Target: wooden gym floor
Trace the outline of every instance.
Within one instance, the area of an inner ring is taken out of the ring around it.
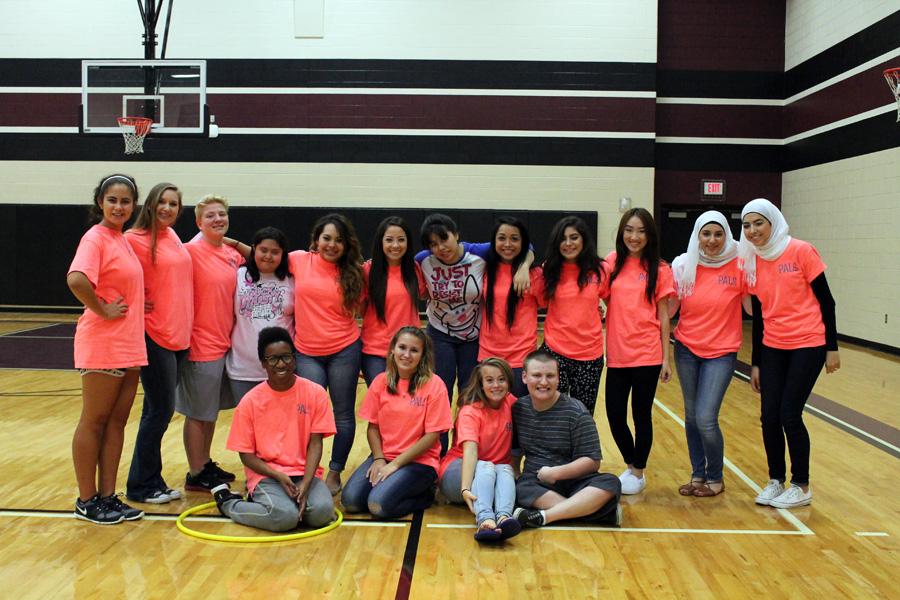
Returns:
[[[757,486],[768,478],[758,422],[758,400],[738,373],[728,391],[721,416],[726,443],[726,493],[710,499],[681,498],[676,488],[690,478],[682,421],[683,409],[677,380],[658,387],[654,438],[645,493],[624,499],[623,529],[560,526],[525,532],[502,547],[482,547],[473,542],[473,517],[461,507],[441,505],[391,524],[353,517],[332,533],[296,542],[247,545],[203,541],[182,535],[174,526],[174,515],[211,499],[195,492],[170,505],[143,506],[149,515],[142,521],[104,528],[77,521],[70,515],[76,492],[70,453],[71,436],[81,407],[79,376],[70,369],[72,315],[5,313],[0,318],[0,578],[20,598],[257,598],[303,597],[386,598],[654,598],[855,598],[896,597],[900,531],[900,503],[895,486],[900,477],[900,360],[853,346],[842,345],[842,368],[837,375],[821,376],[805,416],[813,444],[811,471],[815,497],[812,506],[789,512],[754,505]],[[182,418],[176,415],[163,442],[164,476],[172,487],[182,487],[186,465],[181,443]],[[608,431],[600,402],[597,417],[604,453],[603,470],[618,474],[624,466]],[[225,412],[219,420],[213,455],[228,469],[241,473],[238,457],[224,448],[231,416]],[[123,490],[143,398],[139,390],[127,431],[118,484]],[[198,530],[251,536],[255,532],[212,516],[191,521]],[[359,430],[348,468],[352,469],[367,455],[363,426]]]

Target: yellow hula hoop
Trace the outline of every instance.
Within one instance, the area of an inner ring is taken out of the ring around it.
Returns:
[[[343,521],[343,514],[335,507],[337,517],[335,521],[321,528],[313,530],[280,535],[258,536],[236,536],[213,534],[198,531],[185,526],[184,521],[187,517],[205,510],[216,507],[216,502],[210,502],[187,509],[177,517],[175,523],[178,530],[189,536],[206,540],[237,543],[250,543],[279,542],[309,538],[326,533],[340,526]]]

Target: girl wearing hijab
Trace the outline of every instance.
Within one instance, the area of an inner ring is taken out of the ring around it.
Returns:
[[[684,398],[686,439],[692,468],[691,480],[678,489],[682,496],[710,497],[724,492],[723,469],[724,442],[718,421],[719,410],[733,373],[738,350],[742,344],[741,301],[747,290],[737,263],[737,243],[734,239],[724,215],[716,211],[706,211],[696,220],[686,251],[673,261],[673,271],[678,297],[669,299],[669,311],[671,315],[680,308],[680,316],[675,331],[675,364]]]
[[[812,494],[809,484],[809,436],[802,419],[803,409],[824,364],[829,374],[840,368],[835,315],[835,303],[824,275],[825,265],[816,249],[809,243],[792,238],[783,214],[767,199],[754,199],[742,209],[742,232],[738,253],[753,305],[753,344],[751,388],[761,394],[761,424],[769,471],[769,482],[755,499],[757,504],[783,508],[792,508],[811,504]],[[785,438],[791,457],[792,476],[790,486],[786,487]]]

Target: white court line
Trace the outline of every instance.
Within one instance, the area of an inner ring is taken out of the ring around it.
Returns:
[[[820,414],[825,418],[833,421],[841,425],[882,445],[893,450],[894,451],[900,453],[900,448],[884,440],[846,422],[818,408],[812,406],[807,403],[804,409]]]
[[[56,519],[74,519],[73,513],[69,512],[51,512],[20,510],[0,510],[0,517],[32,517]],[[411,523],[403,521],[399,522],[359,521],[350,521],[344,520],[341,526],[358,527],[382,527],[403,528]],[[166,521],[173,522],[177,519],[178,515],[146,515],[140,520],[153,521]],[[199,521],[213,523],[232,523],[231,519],[220,517],[202,517],[194,521]]]
[[[798,532],[803,535],[815,535],[813,531],[807,527],[804,523],[786,509],[774,509],[791,524],[798,529]],[[733,472],[749,487],[758,494],[762,489],[740,469],[726,457],[724,460],[724,465]],[[654,403],[674,420],[683,428],[685,427],[684,421],[670,409],[656,398],[654,398]]]
[[[692,529],[670,528],[593,527],[585,526],[550,526],[540,527],[540,531],[579,531],[598,532],[619,533],[623,532],[630,533],[656,533],[734,535],[786,535],[790,536],[809,535],[801,531],[795,530],[742,530],[720,529]],[[455,524],[429,524],[425,527],[440,529],[474,529],[475,525]]]
[[[889,537],[889,534],[886,532],[855,532],[854,535],[861,537]]]

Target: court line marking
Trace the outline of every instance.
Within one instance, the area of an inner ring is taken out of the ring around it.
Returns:
[[[886,532],[854,532],[854,535],[861,537],[889,537],[889,534]]]
[[[749,530],[715,529],[649,528],[621,527],[558,526],[551,525],[539,528],[543,531],[582,531],[615,533],[619,532],[632,533],[657,533],[690,534],[739,535],[785,535],[794,536],[810,534],[797,530]],[[426,525],[430,528],[443,529],[475,529],[475,525],[463,524],[440,524],[436,523]]]
[[[838,424],[878,443],[896,452],[900,453],[900,448],[884,440],[834,416],[833,415],[818,408],[811,406],[808,403],[804,408],[819,415],[823,418],[833,421]]]
[[[57,322],[45,322],[51,324],[47,325],[45,324],[32,327],[27,327],[23,329],[7,332],[0,335],[0,337],[39,337],[43,338],[47,336],[18,336],[17,334],[25,332],[33,331],[55,326],[61,324]],[[73,337],[66,339],[75,339]]]
[[[0,510],[0,517],[33,517],[57,519],[74,519],[73,513],[69,511],[56,511],[52,512],[23,510]],[[410,521],[400,521],[388,522],[364,520],[344,520],[341,526],[358,527],[385,527],[400,528],[408,526]],[[151,515],[147,514],[140,520],[153,521],[169,521],[174,522],[179,515]],[[231,519],[220,517],[201,516],[194,519],[214,523],[234,523]]]
[[[724,465],[736,475],[752,490],[758,494],[762,489],[739,468],[725,456],[724,458]],[[786,520],[794,526],[802,535],[814,535],[816,534],[794,515],[790,513],[787,509],[774,509]],[[683,428],[685,427],[684,421],[676,414],[664,404],[655,397],[653,402],[662,410],[674,420]]]

